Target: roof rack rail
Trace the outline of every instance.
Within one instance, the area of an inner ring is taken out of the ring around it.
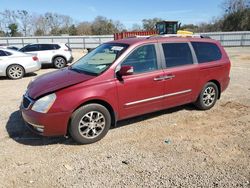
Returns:
[[[192,34],[165,34],[163,35],[137,35],[126,37],[127,39],[130,38],[144,38],[148,39],[155,38],[170,37],[183,37],[198,38],[210,38],[210,37],[206,35]]]
[[[195,34],[165,34],[163,35],[158,35],[148,37],[150,38],[154,38],[154,37],[158,38],[159,36],[159,38],[164,37],[184,37],[199,38],[206,38],[201,35]]]
[[[183,37],[198,38],[210,38],[208,39],[212,38],[206,35],[194,34],[166,34],[164,35],[157,35],[149,36],[148,39],[152,38],[156,38],[160,37],[158,38],[165,37]]]
[[[129,38],[147,38],[152,36],[150,35],[134,35],[132,36],[125,37],[128,39]]]

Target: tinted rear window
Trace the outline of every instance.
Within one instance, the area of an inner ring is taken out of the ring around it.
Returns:
[[[217,45],[213,43],[201,42],[192,42],[192,45],[195,51],[198,61],[198,63],[204,63],[214,61],[220,60],[222,56],[221,52]]]
[[[184,65],[193,64],[192,54],[191,53],[188,43],[164,43],[166,44],[162,44],[164,52],[166,64],[166,67],[171,67],[180,66]]]

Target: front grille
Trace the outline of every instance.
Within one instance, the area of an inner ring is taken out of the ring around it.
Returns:
[[[24,97],[23,95],[23,100],[22,104],[25,109],[28,109],[32,103],[32,101],[33,100],[29,99],[29,97],[25,95]]]

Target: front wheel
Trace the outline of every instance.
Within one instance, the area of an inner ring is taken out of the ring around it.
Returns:
[[[96,142],[103,138],[107,133],[111,125],[111,117],[109,112],[104,106],[97,104],[89,104],[84,106],[83,106],[78,109],[73,113],[69,129],[70,134],[75,141],[82,144],[88,144]]]
[[[208,82],[203,88],[195,104],[199,109],[203,110],[207,110],[213,107],[215,104],[218,98],[219,91],[217,86],[216,84],[212,82]]]
[[[7,69],[7,76],[11,79],[20,79],[24,76],[25,72],[23,67],[19,65],[15,64],[17,65],[10,65]]]

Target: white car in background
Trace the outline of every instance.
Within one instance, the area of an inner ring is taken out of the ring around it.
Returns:
[[[0,48],[0,76],[7,76],[11,79],[19,79],[23,77],[26,73],[34,72],[40,69],[41,68],[41,64],[35,54],[27,54],[17,51],[9,49],[4,48]]]
[[[57,43],[59,44],[52,43],[54,44],[29,44],[20,49],[19,50],[19,51],[27,53],[36,53],[39,60],[42,64],[53,64],[54,67],[59,69],[65,67],[67,63],[71,63],[73,60],[72,51],[68,45],[63,43]]]

